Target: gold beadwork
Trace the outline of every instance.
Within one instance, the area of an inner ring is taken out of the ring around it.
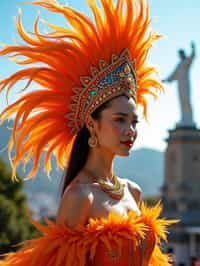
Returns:
[[[131,70],[128,64],[126,64],[124,68],[124,72],[127,74],[131,73]]]

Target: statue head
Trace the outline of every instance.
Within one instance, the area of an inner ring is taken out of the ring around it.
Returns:
[[[181,48],[178,52],[180,59],[182,60],[186,59],[185,51],[182,49]]]

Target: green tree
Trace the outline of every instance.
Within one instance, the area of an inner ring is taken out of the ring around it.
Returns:
[[[30,223],[27,215],[28,209],[26,201],[26,197],[22,190],[23,184],[22,180],[19,176],[19,182],[12,182],[10,176],[11,178],[11,173],[8,169],[5,163],[0,159],[0,253],[4,253],[17,250],[21,246],[16,245],[25,240],[33,237],[38,235],[37,231],[33,227]]]
[[[148,196],[143,199],[145,203],[149,206],[153,206],[157,203],[159,202],[160,198],[160,197],[156,195],[151,195],[153,196]]]

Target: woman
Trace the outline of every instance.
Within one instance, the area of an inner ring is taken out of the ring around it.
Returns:
[[[32,220],[33,224],[44,234],[41,238],[29,241],[24,248],[13,254],[9,254],[2,264],[19,266],[26,265],[57,266],[66,265],[80,266],[115,265],[148,266],[170,265],[169,256],[162,253],[160,246],[162,239],[166,240],[166,226],[174,222],[158,218],[162,208],[159,204],[149,210],[141,201],[141,191],[139,186],[133,182],[116,176],[113,170],[113,160],[116,155],[127,157],[137,136],[137,105],[143,106],[145,118],[147,114],[146,94],[156,96],[163,86],[152,75],[156,71],[154,67],[148,66],[146,61],[149,49],[160,36],[149,30],[150,21],[148,4],[142,0],[138,1],[119,0],[115,3],[111,0],[101,0],[102,12],[93,0],[87,1],[94,15],[95,24],[88,17],[69,7],[60,6],[55,0],[33,2],[53,12],[63,14],[72,28],[65,28],[47,23],[52,32],[45,35],[39,32],[37,19],[34,29],[34,36],[30,35],[23,29],[20,15],[17,24],[18,32],[24,41],[24,45],[7,46],[1,51],[1,55],[9,55],[20,58],[15,60],[16,63],[31,66],[17,72],[0,82],[1,90],[10,90],[16,82],[22,79],[29,79],[25,89],[34,81],[39,85],[38,89],[23,95],[15,102],[7,107],[0,116],[3,121],[15,114],[13,133],[8,147],[13,169],[13,179],[16,179],[16,169],[20,161],[26,163],[32,158],[33,166],[29,174],[29,179],[36,174],[40,156],[44,150],[45,168],[48,174],[51,170],[51,154],[56,157],[58,166],[63,169],[67,166],[67,172],[64,184],[62,199],[59,207],[55,224],[47,220],[47,226],[43,226]],[[15,156],[11,158],[12,147],[15,147]]]
[[[117,177],[116,181],[118,181],[122,191],[125,195],[118,194],[114,191],[106,191],[102,194],[102,185],[98,183],[99,179],[109,185],[112,190],[114,180],[113,179],[113,160],[116,155],[123,156],[128,156],[131,148],[137,136],[136,126],[137,122],[136,104],[133,98],[129,98],[125,95],[122,95],[106,102],[94,111],[92,115],[88,120],[87,125],[83,127],[75,142],[71,160],[69,164],[68,175],[70,175],[70,171],[72,167],[77,168],[77,159],[87,160],[83,167],[79,172],[73,179],[71,183],[67,186],[67,177],[63,190],[64,194],[61,203],[57,216],[57,222],[64,219],[68,225],[75,228],[85,224],[90,217],[98,218],[107,216],[111,209],[121,214],[125,213],[129,210],[133,210],[139,214],[139,206],[141,190],[138,185],[129,180],[121,179]],[[88,156],[87,153],[88,143],[90,147]],[[75,160],[74,167],[72,161]],[[82,150],[83,155],[79,154]],[[88,141],[89,134],[91,136]],[[73,212],[74,209],[78,211]]]

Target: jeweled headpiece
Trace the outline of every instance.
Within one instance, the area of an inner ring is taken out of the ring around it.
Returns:
[[[8,148],[13,169],[13,177],[16,177],[16,167],[22,161],[25,165],[31,158],[33,161],[33,167],[29,174],[30,178],[36,174],[41,153],[45,152],[45,168],[48,174],[51,169],[51,156],[53,152],[60,167],[65,169],[76,135],[85,124],[88,114],[92,113],[98,106],[115,96],[125,94],[134,98],[137,104],[144,106],[144,115],[147,115],[146,95],[152,95],[156,97],[158,91],[162,89],[162,85],[153,75],[157,70],[146,62],[149,50],[155,40],[161,37],[149,29],[150,20],[148,3],[144,0],[116,0],[101,0],[102,10],[98,8],[95,0],[86,0],[93,13],[95,22],[83,14],[67,6],[62,6],[55,0],[43,0],[33,2],[32,4],[44,7],[53,12],[62,14],[71,26],[66,28],[45,22],[52,31],[43,35],[39,30],[39,19],[36,20],[34,27],[34,35],[28,34],[23,28],[20,14],[17,23],[18,32],[25,44],[7,46],[0,51],[0,55],[8,55],[14,58],[15,63],[28,66],[0,82],[0,92],[7,88],[7,93],[19,80],[27,79],[26,90],[33,81],[39,85],[37,89],[23,95],[1,113],[0,117],[2,122],[15,114],[14,126]],[[15,155],[11,159],[11,153],[15,146]]]
[[[83,87],[72,89],[74,90],[73,103],[71,107],[71,112],[66,115],[70,122],[71,132],[73,134],[77,133],[84,125],[88,114],[90,114],[98,107],[107,100],[111,99],[116,96],[120,95],[125,94],[130,97],[133,97],[136,101],[136,94],[137,84],[136,73],[134,67],[134,63],[131,59],[128,49],[126,49],[118,56],[113,54],[111,58],[111,63],[109,64],[103,60],[99,60],[99,69],[95,67],[91,67],[91,76],[85,76],[80,77],[81,82]]]

